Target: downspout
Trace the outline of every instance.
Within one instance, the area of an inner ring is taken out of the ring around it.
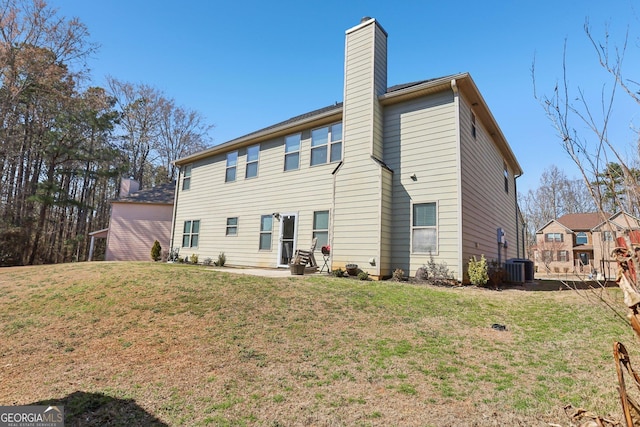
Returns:
[[[517,194],[517,179],[522,175],[514,175],[514,189],[515,209],[516,243],[516,249],[517,251],[516,258],[521,258],[520,253],[520,236],[519,217],[518,212],[519,214],[519,208]],[[524,252],[522,257],[524,259]],[[523,247],[523,253],[524,251],[524,246]],[[522,244],[524,245],[524,240]]]
[[[337,175],[343,164],[344,160],[339,162],[332,172],[333,179],[332,182],[332,196],[331,203],[330,226],[328,243],[331,249],[329,256],[329,272],[332,271],[331,267],[333,258],[334,248],[333,242],[334,234],[335,223],[336,209],[336,183]]]
[[[174,200],[171,235],[169,253],[171,254],[173,250],[174,244],[175,231],[176,221],[178,202],[179,189],[181,169],[180,165],[176,165],[178,169],[177,172]]]
[[[458,214],[460,218],[458,230],[458,263],[459,267],[458,272],[458,281],[462,282],[464,278],[463,250],[463,246],[462,242],[463,238],[462,228],[463,230],[462,218],[463,214],[462,207],[462,181],[461,152],[460,115],[459,90],[455,78],[450,82],[454,97],[454,106],[456,127],[457,157],[457,173],[458,177],[457,182],[457,206]]]

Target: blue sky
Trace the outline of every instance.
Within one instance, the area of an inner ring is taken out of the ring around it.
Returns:
[[[636,0],[610,0],[466,1],[451,2],[419,1],[257,1],[163,0],[49,0],[62,16],[77,17],[88,26],[92,41],[101,46],[89,63],[95,85],[103,85],[106,74],[121,80],[152,85],[186,107],[200,111],[214,127],[211,135],[215,145],[303,113],[342,101],[345,30],[358,24],[363,16],[375,17],[388,33],[388,85],[392,85],[468,71],[479,88],[525,172],[518,180],[519,192],[537,188],[541,171],[554,164],[562,168],[570,178],[579,177],[538,102],[534,99],[531,67],[535,56],[537,92],[550,94],[562,72],[563,43],[567,40],[567,61],[570,84],[578,85],[597,100],[605,80],[583,28],[586,17],[599,37],[608,25],[612,42],[622,41],[627,27],[633,38],[624,66],[631,78],[640,79],[632,70],[640,70],[640,3]],[[628,125],[638,107],[624,102],[615,111],[620,117],[615,130],[622,151],[632,153],[635,140]]]

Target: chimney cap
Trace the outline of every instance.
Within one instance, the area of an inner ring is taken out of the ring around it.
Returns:
[[[361,20],[360,23],[363,23],[368,21],[372,19],[372,18],[368,16],[364,16]]]

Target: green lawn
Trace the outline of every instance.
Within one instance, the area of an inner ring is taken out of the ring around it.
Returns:
[[[409,426],[570,425],[562,407],[569,404],[604,415],[620,415],[612,351],[614,340],[625,343],[633,360],[639,360],[637,340],[621,316],[625,314],[619,290],[532,292],[510,290],[499,292],[469,287],[448,289],[393,282],[368,282],[324,276],[308,276],[274,279],[217,272],[196,266],[143,263],[79,263],[61,265],[0,269],[0,405],[64,403],[68,425],[107,425],[318,426],[386,425]],[[598,301],[599,296],[614,305],[618,314]],[[506,332],[490,328],[493,323],[506,325]]]

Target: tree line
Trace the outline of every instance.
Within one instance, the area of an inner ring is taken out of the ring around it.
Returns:
[[[143,188],[174,181],[177,175],[173,160],[208,147],[210,127],[200,113],[179,105],[160,90],[144,84],[133,84],[108,76],[107,87],[92,86],[85,60],[99,48],[89,38],[88,28],[77,19],[62,17],[43,0],[0,0],[0,266],[66,262],[86,259],[89,251],[89,232],[108,227],[111,200],[116,199],[121,177],[133,177]]]

